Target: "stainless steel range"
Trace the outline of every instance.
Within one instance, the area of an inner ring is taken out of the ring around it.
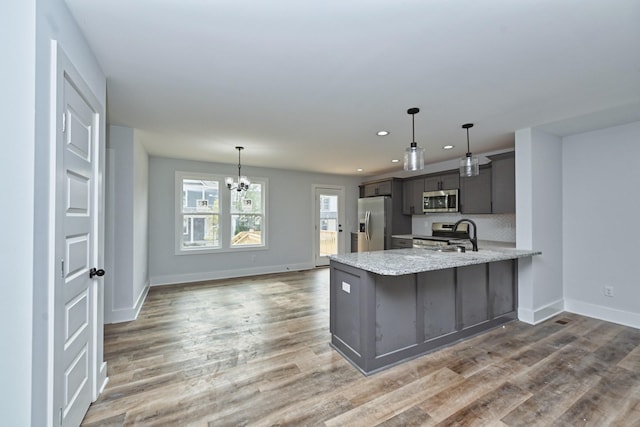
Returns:
[[[445,246],[463,244],[468,243],[469,236],[469,224],[465,223],[461,223],[456,231],[452,231],[456,223],[450,223],[434,222],[432,225],[432,236],[413,236],[413,247],[415,248],[434,249]]]

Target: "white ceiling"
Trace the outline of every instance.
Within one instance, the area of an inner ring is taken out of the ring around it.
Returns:
[[[136,128],[149,154],[226,163],[237,163],[236,145],[243,145],[242,164],[343,174],[372,175],[403,167],[390,161],[399,158],[411,141],[411,117],[405,111],[412,106],[422,109],[415,117],[416,142],[427,149],[427,164],[465,156],[466,136],[462,123],[475,122],[470,134],[472,152],[487,152],[513,146],[515,130],[541,125],[561,135],[588,130],[596,120],[599,126],[640,119],[640,0],[327,0],[311,2],[296,0],[90,0],[66,0],[107,77],[109,123]],[[388,137],[375,136],[380,128],[392,132]],[[455,144],[453,151],[442,150],[444,144]]]

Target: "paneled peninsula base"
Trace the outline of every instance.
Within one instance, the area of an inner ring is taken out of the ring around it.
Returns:
[[[517,286],[517,260],[513,259],[396,276],[376,274],[332,260],[330,266],[330,321],[331,345],[364,374],[368,375],[491,329],[516,318]]]

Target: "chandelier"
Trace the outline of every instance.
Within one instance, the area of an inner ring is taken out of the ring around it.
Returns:
[[[237,146],[234,148],[238,150],[238,179],[236,183],[233,177],[226,177],[225,182],[229,190],[235,190],[239,192],[245,191],[249,188],[250,184],[249,179],[245,176],[241,176],[241,165],[240,152],[245,148],[241,146]]]

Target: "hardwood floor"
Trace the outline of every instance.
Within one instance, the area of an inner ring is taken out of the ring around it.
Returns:
[[[566,313],[534,327],[517,321],[476,337],[365,378],[329,346],[328,315],[328,268],[308,271],[185,285],[152,288],[137,321],[105,326],[105,353],[110,381],[101,396],[90,408],[82,425],[87,426],[171,425],[216,426],[301,426],[310,425],[345,426],[489,425],[496,426],[640,426],[640,330]]]

